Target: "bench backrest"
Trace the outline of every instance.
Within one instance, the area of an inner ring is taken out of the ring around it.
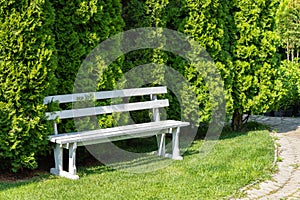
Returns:
[[[44,104],[48,104],[52,102],[65,103],[72,103],[81,101],[87,97],[91,98],[95,100],[99,100],[130,97],[150,95],[150,101],[126,103],[105,106],[91,107],[66,110],[50,112],[45,113],[49,120],[53,120],[58,117],[62,119],[81,117],[112,113],[117,112],[123,112],[141,110],[149,109],[153,109],[154,121],[159,121],[159,115],[158,108],[166,107],[170,105],[168,99],[158,100],[157,97],[158,94],[163,94],[167,93],[167,89],[164,85],[160,87],[137,88],[109,91],[96,92],[88,93],[82,93],[62,95],[50,96],[44,98]]]

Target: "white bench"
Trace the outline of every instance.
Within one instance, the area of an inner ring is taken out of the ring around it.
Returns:
[[[160,120],[159,108],[168,107],[169,105],[168,99],[157,100],[157,95],[167,93],[167,87],[149,87],[147,88],[138,88],[88,93],[69,94],[65,95],[49,96],[44,99],[44,104],[48,104],[52,102],[65,103],[70,103],[77,102],[88,96],[93,96],[95,100],[111,99],[118,98],[128,98],[136,96],[141,96],[150,95],[150,101],[137,102],[129,103],[131,102],[113,105],[66,110],[50,112],[45,113],[49,120],[53,120],[54,124],[54,135],[49,136],[50,141],[57,144],[54,150],[55,164],[55,168],[51,168],[50,173],[72,179],[77,179],[80,177],[76,173],[76,150],[77,146],[81,146],[119,140],[156,135],[158,143],[158,155],[169,157],[176,160],[181,160],[179,148],[179,139],[180,127],[188,126],[190,122],[186,122],[171,120]],[[66,133],[58,134],[56,118],[64,119],[91,116],[120,112],[127,112],[141,110],[145,110],[150,109],[153,115],[153,122],[128,125],[102,129],[78,132]],[[165,133],[172,133],[172,154],[165,154]],[[69,149],[69,167],[68,171],[63,171],[63,148]]]

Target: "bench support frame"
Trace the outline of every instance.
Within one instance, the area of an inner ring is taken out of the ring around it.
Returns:
[[[70,179],[75,180],[79,179],[79,177],[80,176],[76,175],[76,153],[77,143],[72,143],[68,145],[69,147],[69,171],[64,171],[63,168],[63,146],[57,143],[54,149],[55,168],[51,168],[50,171],[50,173]]]

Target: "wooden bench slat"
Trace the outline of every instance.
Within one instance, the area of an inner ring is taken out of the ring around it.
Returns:
[[[116,112],[123,112],[139,110],[151,109],[156,108],[160,108],[169,106],[169,103],[167,99],[162,100],[148,101],[143,102],[139,102],[123,104],[113,105],[108,106],[92,107],[88,108],[76,109],[60,111],[55,112],[55,113],[51,112],[47,112],[46,115],[47,116],[49,120],[54,120],[57,116],[61,119],[74,118],[79,117],[92,116],[96,115],[105,114]]]
[[[51,138],[51,141],[60,144],[64,144],[76,142],[82,142],[89,141],[98,140],[97,143],[99,143],[101,139],[103,142],[119,140],[115,137],[120,137],[119,139],[124,139],[123,135],[127,138],[133,138],[138,136],[140,137],[148,135],[153,135],[153,132],[164,131],[170,128],[175,128],[179,127],[188,126],[189,124],[188,122],[184,122],[171,120],[166,121],[156,122],[144,123],[142,127],[140,123],[139,126],[134,125],[130,125],[124,126],[105,129],[101,129],[97,130],[82,132],[79,134],[74,133],[74,134],[67,137],[63,136],[64,137],[55,136]]]
[[[160,87],[153,87],[143,88],[125,89],[121,90],[105,91],[97,92],[83,93],[71,94],[61,95],[49,96],[44,98],[44,104],[47,104],[52,102],[59,101],[59,103],[70,103],[74,102],[81,101],[87,97],[94,97],[95,100],[108,99],[113,98],[139,96],[154,94],[163,94],[167,93],[167,89],[164,85]]]
[[[126,125],[108,128],[102,129],[92,130],[76,132],[64,133],[56,135],[52,135],[49,137],[50,141],[55,142],[56,139],[62,139],[76,137],[83,135],[90,135],[97,134],[101,133],[102,134],[114,132],[121,130],[126,130],[139,129],[148,127],[152,127],[164,125],[164,126],[168,125],[175,126],[180,125],[178,126],[189,124],[188,122],[184,122],[172,120],[166,120],[162,121],[154,122],[149,122],[145,123],[137,124]]]
[[[101,133],[114,132],[120,130],[120,129],[127,130],[137,129],[148,126],[152,126],[156,124],[164,123],[166,121],[160,121],[158,122],[151,122],[139,124],[136,124],[126,125],[114,127],[102,129],[100,129]],[[57,138],[61,139],[75,137],[82,135],[89,134],[97,134],[99,133],[99,129],[95,130],[93,130],[83,131],[77,132],[63,133],[56,135],[52,135],[49,137],[50,141],[55,142],[56,137]],[[167,120],[170,121],[175,121],[173,120]]]
[[[154,135],[153,132],[140,132],[133,134],[134,133],[129,134],[125,134],[121,135],[103,138],[97,139],[99,138],[93,138],[92,140],[88,140],[77,142],[77,146],[83,146],[96,144],[108,142],[123,140],[127,139],[140,138],[145,137],[149,137]],[[158,132],[155,132],[155,134],[161,134],[164,132],[162,131]],[[61,145],[65,146],[68,144],[63,144]]]

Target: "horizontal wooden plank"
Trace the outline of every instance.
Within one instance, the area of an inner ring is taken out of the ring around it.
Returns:
[[[87,135],[87,134],[91,135],[95,134],[99,134],[100,131],[102,135],[103,134],[112,132],[116,132],[122,130],[126,130],[124,131],[130,130],[146,128],[150,128],[156,126],[164,126],[162,127],[170,126],[175,127],[179,126],[180,127],[186,125],[186,126],[190,123],[186,122],[179,121],[173,120],[164,120],[162,121],[152,122],[136,124],[127,125],[123,125],[115,127],[102,129],[93,130],[78,132],[65,133],[52,135],[50,136],[50,140],[53,138],[60,138],[60,139],[73,137],[77,137],[81,135]]]
[[[160,131],[153,132],[155,131],[141,132],[133,132],[130,134],[122,134],[115,136],[107,137],[103,137],[97,138],[99,137],[94,137],[93,139],[87,138],[86,137],[84,141],[82,140],[81,140],[77,142],[77,146],[81,146],[97,144],[101,143],[117,141],[121,140],[137,138],[149,137],[154,135],[159,134],[165,133],[166,130],[160,130]],[[61,144],[63,145],[67,145],[67,143],[65,144]]]
[[[70,133],[55,135],[50,136],[50,141],[60,144],[65,144],[75,142],[80,142],[84,145],[86,141],[88,145],[92,143],[88,141],[96,141],[96,143],[103,142],[112,141],[131,138],[148,136],[157,134],[159,132],[166,132],[170,128],[182,127],[190,125],[188,122],[184,122],[172,120],[166,120],[164,121],[152,122],[146,123],[129,125],[97,130]]]
[[[121,90],[105,91],[97,92],[85,93],[81,93],[71,94],[61,95],[49,96],[44,98],[44,104],[46,104],[57,101],[60,103],[70,103],[84,100],[85,98],[89,98],[93,97],[93,99],[97,100],[115,98],[123,97],[140,96],[154,94],[163,94],[167,93],[167,89],[164,85],[159,87],[155,87],[139,88],[125,89]]]
[[[78,137],[70,138],[66,138],[61,140],[57,140],[57,143],[62,144],[71,143],[76,142],[84,144],[92,144],[104,142],[114,141],[133,138],[141,137],[150,136],[158,134],[167,133],[169,128],[175,128],[179,127],[188,126],[189,124],[190,123],[173,124],[163,123],[165,124],[150,126],[152,127],[145,127],[137,129],[125,130],[120,130],[113,132],[108,132],[105,134],[101,134],[103,133],[99,132],[96,134],[85,134]]]
[[[169,102],[167,98],[163,100],[159,100],[140,102],[113,105],[96,107],[85,108],[68,110],[52,112],[47,112],[46,115],[48,118],[48,120],[52,120],[58,117],[61,119],[74,118],[78,117],[91,116],[103,114],[105,114],[117,112],[123,112],[139,110],[151,109],[156,108],[160,108],[169,106]]]

